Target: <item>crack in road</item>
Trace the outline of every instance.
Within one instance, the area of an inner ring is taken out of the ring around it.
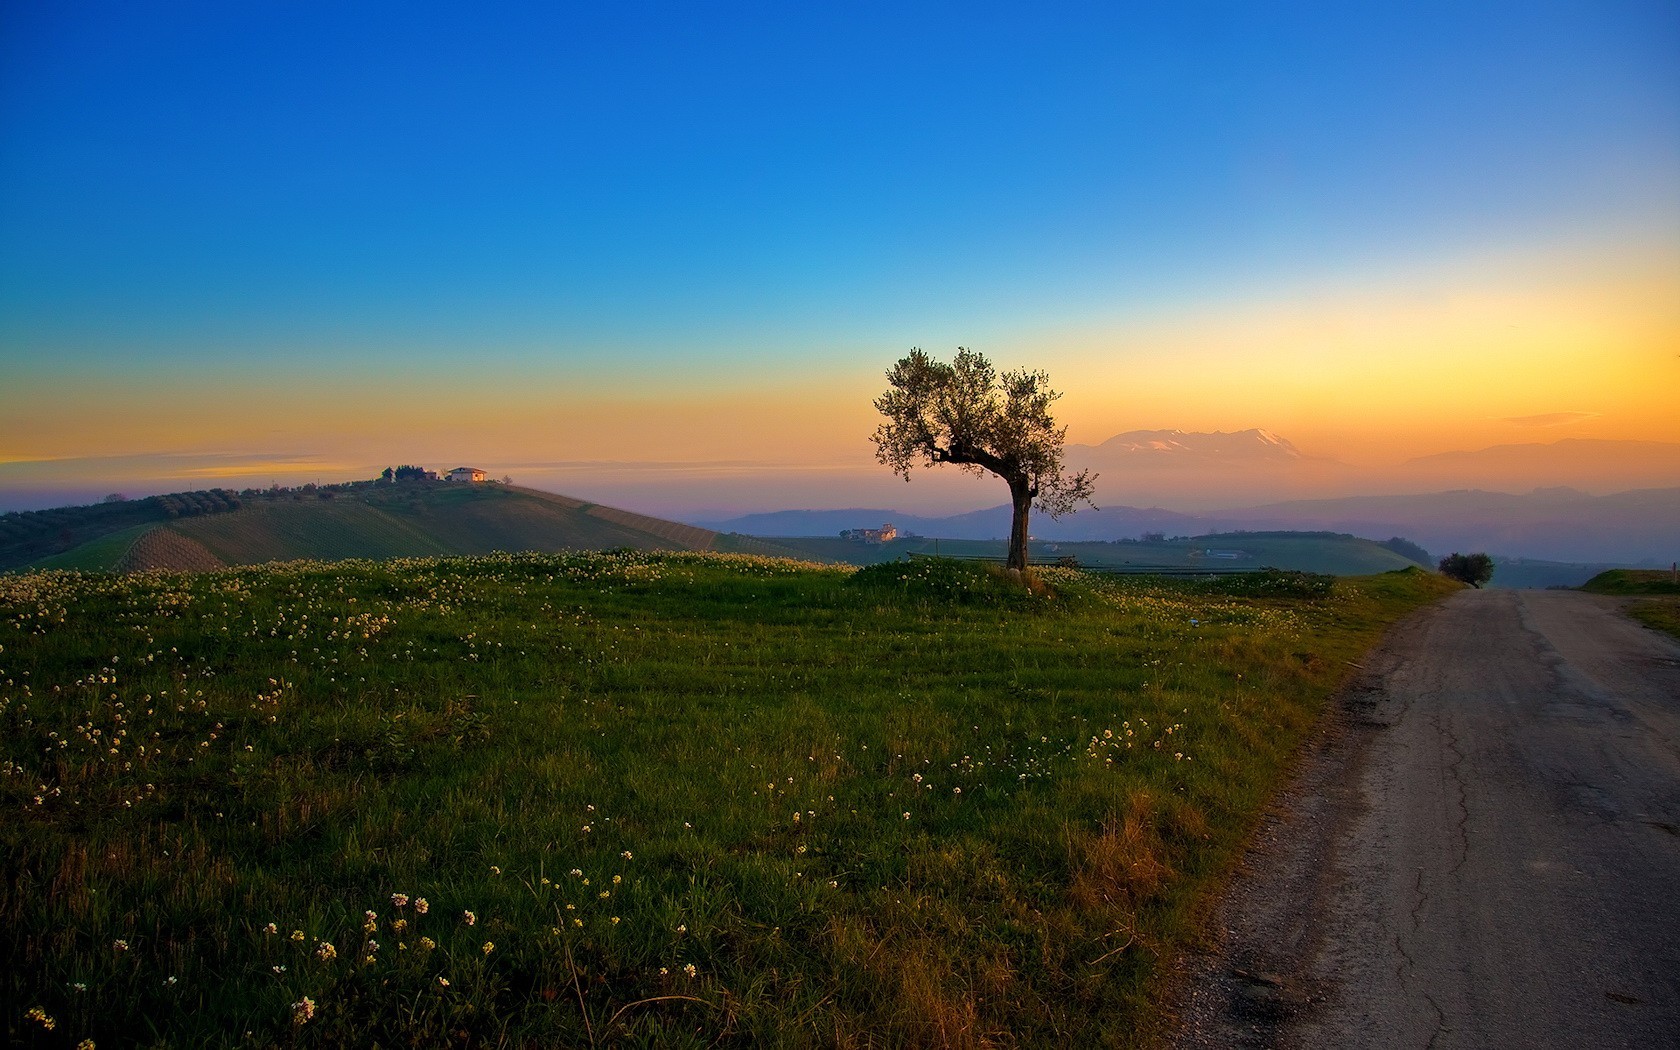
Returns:
[[[1308,1050],[1377,1048],[1671,1046],[1680,1030],[1680,911],[1672,907],[1680,866],[1680,647],[1626,619],[1612,601],[1572,592],[1465,591],[1400,625],[1364,665],[1371,669],[1341,703],[1346,731],[1329,735],[1304,762],[1309,773],[1292,789],[1268,848],[1221,908],[1226,939],[1201,974],[1229,973],[1230,959],[1271,958],[1283,986],[1313,991],[1273,1017],[1205,975],[1211,995],[1192,990],[1178,1047],[1288,1046]],[[1591,785],[1594,811],[1636,815],[1638,820],[1581,820],[1584,790],[1572,784]],[[1290,930],[1312,931],[1305,941],[1280,950]]]
[[[1411,993],[1416,962],[1404,944],[1401,934],[1396,932],[1393,941],[1395,950],[1400,957],[1400,961],[1395,967],[1395,976],[1403,992]],[[1410,914],[1411,922],[1411,933],[1416,934],[1423,925],[1422,911],[1429,898],[1423,887],[1424,871],[1418,868],[1413,889],[1414,899]],[[1436,1014],[1427,1046],[1432,1048],[1445,1027],[1446,1015],[1432,996],[1426,990],[1417,992]]]
[[[1444,768],[1456,789],[1459,817],[1456,828],[1459,851],[1456,860],[1448,874],[1455,879],[1467,862],[1470,848],[1468,832],[1469,814],[1468,795],[1464,774],[1465,755],[1459,746],[1456,734],[1437,712],[1431,720],[1438,734],[1453,757]]]

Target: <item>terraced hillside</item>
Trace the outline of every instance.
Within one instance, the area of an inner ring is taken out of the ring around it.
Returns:
[[[0,514],[0,571],[35,565],[53,568],[108,569],[121,557],[135,537],[156,525],[182,519],[229,512],[238,509],[243,502],[239,494],[223,489],[165,494],[130,500],[115,496],[99,504]]]
[[[484,554],[495,552],[630,549],[654,551],[706,550],[781,555],[792,553],[772,543],[732,536],[536,490],[493,484],[398,483],[247,499],[236,509],[219,514],[177,519],[110,534],[39,563],[44,567],[70,567],[99,570],[202,569],[307,558],[329,560]]]

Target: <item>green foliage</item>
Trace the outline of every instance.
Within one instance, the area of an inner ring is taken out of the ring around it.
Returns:
[[[1063,448],[1066,426],[1058,427],[1049,409],[1061,395],[1050,388],[1046,372],[1017,369],[999,375],[985,356],[961,347],[949,364],[937,361],[916,347],[887,373],[889,388],[873,405],[886,418],[873,435],[878,460],[909,481],[911,466],[947,463],[976,474],[992,473],[1009,485],[1013,507],[1012,540],[1007,554],[1010,568],[1026,569],[1029,508],[1036,507],[1054,518],[1071,512],[1081,503],[1090,503],[1095,478],[1089,471],[1071,472],[1063,467]]]
[[[1493,577],[1494,566],[1491,557],[1484,553],[1477,553],[1465,555],[1455,552],[1441,559],[1438,571],[1449,578],[1479,588]]]
[[[1449,586],[1421,572],[1342,581],[1312,600],[1232,595],[1176,583],[1044,568],[1055,597],[1030,597],[983,568],[934,564],[914,581],[762,558],[633,552],[298,564],[194,574],[0,576],[0,1013],[12,1042],[185,1045],[900,1045],[975,1038],[1043,1046],[1130,1044],[1151,1038],[1151,992],[1230,865],[1323,701],[1385,624]]]
[[[1403,538],[1396,536],[1378,544],[1423,567],[1427,567],[1435,562],[1428,551],[1419,545]]]

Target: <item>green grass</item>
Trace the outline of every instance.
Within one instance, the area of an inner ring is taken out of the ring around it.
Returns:
[[[1252,570],[1265,567],[1337,575],[1365,575],[1403,569],[1414,563],[1372,541],[1351,536],[1325,533],[1286,532],[1233,534],[1156,541],[1031,543],[1029,553],[1034,562],[1050,563],[1071,556],[1083,567],[1134,570],[1142,566]],[[866,565],[901,560],[908,554],[969,558],[1003,558],[1006,546],[1003,541],[933,539],[929,538],[902,539],[883,544],[870,544],[832,537],[774,538],[775,543],[820,560]],[[1234,559],[1210,557],[1205,552],[1209,549],[1242,552]]]
[[[362,483],[343,488],[243,495],[237,508],[210,514],[167,515],[161,498],[0,517],[0,567],[109,571],[128,568],[201,569],[211,565],[245,565],[304,558],[331,560],[490,554],[499,551],[559,551],[628,548],[644,550],[720,550],[776,556],[794,554],[788,549],[747,537],[721,537],[707,530],[534,490],[503,485],[408,482],[396,484]],[[167,526],[171,536],[155,536],[119,565],[134,539],[156,525]],[[187,502],[209,494],[177,494]]]
[[[1154,1003],[1172,954],[1197,936],[1210,899],[1326,699],[1390,621],[1453,587],[1419,570],[1356,579],[1162,582],[1047,569],[1030,589],[987,567],[932,561],[854,571],[743,556],[626,553],[280,565],[198,574],[0,576],[0,1009],[14,1045],[183,1045],[1045,1045],[1147,1044],[1161,1031]]]
[[[140,536],[159,526],[154,523],[144,523],[102,536],[62,553],[44,558],[29,567],[34,570],[76,570],[90,572],[104,572],[116,569],[123,556]]]
[[[367,486],[325,501],[314,497],[252,500],[235,512],[175,521],[170,527],[205,547],[226,564],[241,565],[293,559],[380,559],[532,550],[552,553],[567,549],[683,549],[709,541],[714,534],[663,521],[585,505],[567,499],[499,485],[430,484]]]
[[[1680,598],[1670,596],[1644,599],[1630,603],[1627,610],[1629,615],[1647,626],[1665,633],[1680,640]]]
[[[1668,570],[1616,569],[1602,572],[1583,584],[1581,589],[1593,593],[1613,595],[1680,595],[1680,586]]]
[[[1680,587],[1669,570],[1616,569],[1599,573],[1580,588],[1592,593],[1620,596],[1638,596],[1640,600],[1627,603],[1626,611],[1630,616],[1649,627],[1680,639]]]

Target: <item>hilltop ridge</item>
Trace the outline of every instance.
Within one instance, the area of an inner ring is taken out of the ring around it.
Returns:
[[[418,479],[282,489],[203,492],[0,516],[0,570],[30,567],[100,570],[203,569],[307,558],[329,560],[596,549],[685,550],[791,555],[793,551],[750,537],[733,536],[558,494],[499,483],[466,483]]]

